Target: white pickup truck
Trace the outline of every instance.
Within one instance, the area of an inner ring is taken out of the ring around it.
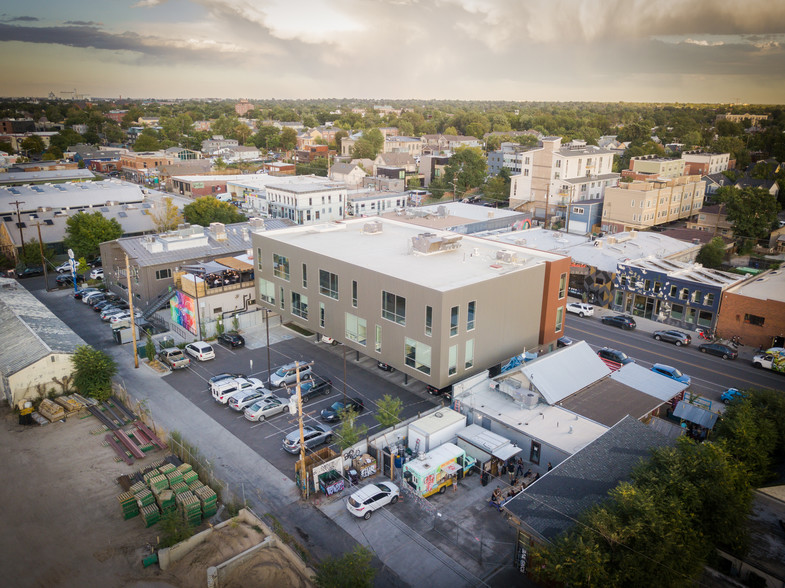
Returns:
[[[752,360],[752,363],[755,368],[764,369],[785,373],[785,348],[770,348],[764,353],[755,355]]]

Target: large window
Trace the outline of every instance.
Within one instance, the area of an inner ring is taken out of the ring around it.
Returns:
[[[382,317],[386,319],[402,325],[406,325],[406,302],[405,298],[383,291],[382,294]]]
[[[431,374],[431,347],[425,344],[409,338],[405,338],[405,344],[404,348],[406,365],[426,374]]]
[[[563,319],[564,307],[558,307],[556,313],[556,317],[555,332],[561,331],[563,326]]]
[[[473,330],[475,326],[475,317],[476,301],[472,301],[468,303],[467,318],[467,323],[466,330],[469,331]]]
[[[763,326],[766,318],[748,313],[744,315],[744,322],[756,326]]]
[[[267,280],[260,278],[259,283],[259,298],[273,305],[275,304],[275,285],[271,282]]]
[[[276,254],[273,254],[274,276],[284,279],[288,281],[290,278],[290,272],[289,261],[287,257]]]
[[[474,339],[468,339],[465,344],[465,368],[468,369],[473,367],[474,361]]]
[[[330,297],[338,301],[338,276],[327,271],[319,269],[319,288],[320,294]]]
[[[346,337],[348,340],[356,342],[364,346],[367,344],[367,333],[366,320],[358,317],[349,313],[345,313],[345,329]]]
[[[560,275],[559,284],[559,293],[558,298],[563,299],[566,294],[567,276],[566,272]]]
[[[456,306],[451,308],[450,319],[450,337],[458,335],[459,311],[459,307]]]
[[[171,269],[163,269],[161,270],[157,270],[156,273],[156,279],[158,280],[171,278]]]
[[[448,375],[453,375],[457,373],[457,345],[449,346],[448,355]]]
[[[306,320],[308,319],[308,301],[307,297],[296,292],[291,292],[291,310],[292,314],[300,317]]]
[[[426,336],[431,336],[432,334],[433,314],[433,310],[431,306],[426,306],[425,319],[425,332]]]

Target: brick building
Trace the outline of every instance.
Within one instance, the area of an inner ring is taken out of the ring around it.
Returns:
[[[744,345],[767,348],[771,346],[774,338],[785,336],[785,270],[779,269],[761,274],[754,279],[728,289],[722,296],[722,303],[717,324],[717,332],[725,338],[736,336],[740,337]]]

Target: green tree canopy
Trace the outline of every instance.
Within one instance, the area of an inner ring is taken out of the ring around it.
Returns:
[[[83,136],[71,129],[64,129],[54,135],[50,138],[50,148],[56,147],[65,152],[69,146],[76,145],[84,142]]]
[[[400,414],[403,408],[403,404],[400,398],[386,394],[377,402],[377,410],[374,417],[384,429],[400,422]]]
[[[218,222],[226,224],[241,222],[245,221],[246,217],[238,211],[236,207],[229,203],[220,201],[212,196],[206,196],[197,199],[183,208],[183,216],[188,223],[200,225],[204,227],[208,226],[213,222]]]
[[[362,133],[362,138],[368,140],[374,148],[376,154],[382,151],[384,146],[384,136],[381,131],[377,128],[372,128]]]
[[[104,352],[87,345],[80,345],[76,350],[71,359],[74,367],[73,375],[74,379],[73,383],[80,394],[100,400],[106,400],[112,395],[112,378],[117,371],[117,366],[114,360]]]
[[[292,149],[296,146],[297,138],[297,134],[295,130],[291,128],[287,127],[282,129],[280,135],[280,146],[282,150],[288,151]]]
[[[355,142],[352,153],[353,158],[358,159],[369,159],[373,160],[377,155],[378,151],[375,149],[373,144],[366,137],[361,137]]]
[[[725,255],[725,243],[721,237],[714,237],[711,241],[703,246],[697,256],[696,261],[706,267],[713,268],[719,268],[723,263]]]
[[[339,444],[342,450],[352,446],[362,439],[368,432],[368,425],[357,425],[356,421],[358,414],[351,406],[347,406],[339,411],[339,415],[341,419],[341,423],[335,432],[339,438]]]
[[[20,253],[19,260],[27,266],[38,266],[42,265],[41,254],[41,248],[38,240],[34,238],[25,243]],[[54,249],[44,244],[44,258],[49,259],[54,256]]]
[[[480,148],[473,147],[459,147],[450,159],[448,166],[445,168],[444,177],[449,182],[455,181],[455,191],[462,194],[470,189],[478,187],[484,183],[486,177],[487,165],[486,160]]]
[[[139,135],[134,143],[133,147],[135,152],[155,151],[161,148],[161,143],[155,130],[146,128]]]
[[[364,546],[358,546],[352,551],[339,558],[328,557],[317,566],[316,576],[314,580],[315,585],[320,588],[371,588],[376,571],[371,565],[372,557],[371,551]]]
[[[483,188],[483,193],[486,198],[501,202],[505,202],[509,200],[510,192],[510,183],[509,176],[506,178],[500,174],[500,175],[489,178]]]
[[[31,135],[22,140],[20,144],[20,147],[22,151],[29,155],[42,153],[45,149],[45,145],[43,139],[36,135]]]
[[[89,258],[96,257],[100,251],[100,243],[114,240],[122,236],[123,230],[117,219],[107,219],[99,212],[90,213],[80,212],[66,220],[66,235],[64,241],[65,246],[72,249],[77,257],[85,257]]]
[[[280,146],[281,132],[277,127],[271,126],[261,126],[257,132],[253,137],[253,142],[256,147],[260,149],[271,150],[276,149]]]
[[[732,186],[721,187],[717,192],[716,200],[725,205],[728,220],[733,223],[733,233],[736,238],[754,241],[768,237],[773,226],[776,222],[780,206],[777,198],[762,188],[756,187],[737,188]]]

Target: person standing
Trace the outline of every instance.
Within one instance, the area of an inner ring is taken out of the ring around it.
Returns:
[[[552,466],[551,462],[548,462],[547,467],[547,471],[551,471],[553,466]]]
[[[452,485],[454,492],[457,492],[458,477],[456,473],[452,478]]]
[[[523,467],[523,461],[520,457],[517,459],[516,476],[522,476],[524,472]]]

